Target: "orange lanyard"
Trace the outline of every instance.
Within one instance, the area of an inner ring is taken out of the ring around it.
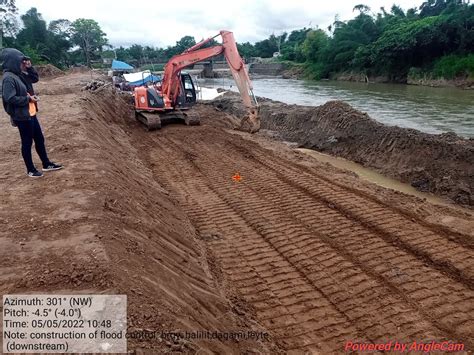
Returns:
[[[36,115],[37,112],[35,103],[33,102],[29,102],[29,113],[31,117]]]

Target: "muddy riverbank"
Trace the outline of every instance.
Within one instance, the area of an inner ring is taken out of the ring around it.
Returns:
[[[396,78],[392,78],[388,75],[380,75],[376,76],[358,72],[344,72],[331,75],[329,80],[368,83],[384,83],[395,84],[393,83],[411,85],[432,87],[455,88],[466,90],[474,90],[474,79],[471,77],[459,77],[454,79],[434,78],[427,76],[416,77],[412,76]],[[303,66],[300,65],[287,68],[281,73],[283,78],[288,79],[308,79],[308,77]]]
[[[367,113],[375,120],[383,124],[415,129],[426,133],[437,134],[452,132],[467,138],[474,137],[474,123],[472,118],[474,114],[474,91],[451,88],[434,88],[423,86],[395,84],[350,82],[346,81],[307,81],[284,78],[268,77],[252,77],[255,95],[290,104],[306,106],[320,106],[329,101],[338,100],[346,102],[356,109]],[[223,78],[219,79],[207,79],[198,81],[201,86],[220,88],[236,92],[237,88],[233,79]]]
[[[396,79],[391,78],[387,75],[383,76],[368,76],[362,73],[354,73],[351,72],[347,73],[340,73],[333,76],[330,80],[345,81],[372,83],[394,83],[412,85],[434,87],[455,88],[467,90],[471,90],[474,89],[474,80],[469,77],[461,77],[453,79],[437,78],[433,78],[429,76],[414,77],[409,75],[409,77]]]
[[[262,128],[277,132],[278,138],[299,143],[300,147],[312,149],[348,159],[374,169],[386,175],[410,184],[421,191],[426,191],[448,197],[458,204],[473,206],[474,202],[472,193],[474,178],[474,140],[463,138],[453,133],[447,133],[438,135],[425,133],[412,129],[384,125],[376,121],[366,114],[341,101],[331,101],[317,107],[289,105],[266,99],[261,99],[261,110]],[[214,101],[212,105],[231,114],[240,115],[244,112],[239,96],[233,93],[228,93]]]

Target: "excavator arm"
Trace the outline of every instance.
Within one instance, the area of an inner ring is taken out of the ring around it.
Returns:
[[[242,98],[242,100],[248,111],[248,115],[241,120],[240,128],[252,132],[258,131],[260,127],[260,121],[258,115],[258,104],[253,92],[253,88],[244,63],[238,52],[237,46],[232,32],[226,31],[222,31],[217,35],[202,41],[188,49],[182,53],[171,58],[164,68],[164,73],[162,83],[162,92],[164,100],[165,108],[173,108],[179,95],[180,85],[179,77],[181,70],[198,62],[223,54],[225,57]],[[222,37],[222,44],[205,48],[201,48],[207,43],[219,35]]]

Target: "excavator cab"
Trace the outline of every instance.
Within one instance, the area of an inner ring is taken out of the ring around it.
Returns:
[[[184,105],[186,107],[190,107],[197,102],[196,89],[194,83],[190,75],[191,74],[181,72],[181,80],[182,84],[181,93],[183,97]]]

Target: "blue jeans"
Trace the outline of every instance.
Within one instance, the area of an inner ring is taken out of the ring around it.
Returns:
[[[35,145],[35,149],[41,160],[44,168],[51,163],[48,158],[45,146],[45,142],[41,127],[35,115],[28,120],[26,121],[15,121],[20,133],[21,141],[21,149],[23,158],[28,172],[33,172],[37,170],[33,163],[31,149],[34,140]]]

